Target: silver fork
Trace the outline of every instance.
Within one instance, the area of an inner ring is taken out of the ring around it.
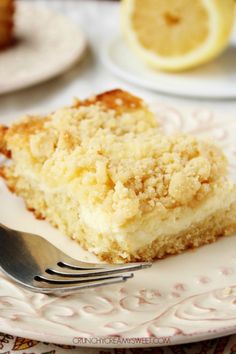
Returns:
[[[0,225],[0,269],[12,279],[25,288],[32,291],[49,294],[63,294],[77,292],[78,290],[123,282],[133,277],[133,273],[130,272],[150,267],[151,263],[146,262],[142,263],[110,264],[97,264],[78,261],[68,256],[59,250],[46,240],[37,235],[13,230],[1,224]]]

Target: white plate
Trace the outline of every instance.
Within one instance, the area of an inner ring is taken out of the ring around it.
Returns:
[[[210,63],[197,69],[182,73],[167,73],[151,69],[148,67],[135,56],[121,37],[116,37],[104,46],[102,56],[103,61],[106,67],[119,77],[129,82],[140,86],[149,89],[165,93],[183,96],[209,98],[217,99],[218,98],[236,98],[236,30],[228,49],[219,57]]]
[[[84,35],[79,28],[65,17],[56,12],[52,11],[45,7],[33,4],[33,2],[21,0],[17,2],[15,21],[15,35],[17,39],[16,43],[7,49],[0,52],[0,94],[24,88],[47,80],[65,71],[83,55],[86,47],[86,41]]]
[[[135,273],[135,277],[126,283],[87,290],[72,296],[60,298],[31,293],[20,288],[0,273],[0,331],[14,335],[53,343],[85,346],[110,347],[132,347],[156,346],[166,344],[174,344],[197,341],[230,334],[236,332],[236,257],[236,236],[224,238],[213,244],[156,262],[152,268]],[[219,141],[227,153],[230,160],[230,171],[236,178],[236,147],[235,136],[236,123],[235,119],[225,121],[213,116],[210,112],[197,110],[180,112],[173,108],[156,104],[153,108],[167,132],[182,130],[201,135],[209,134]],[[79,246],[59,233],[45,222],[36,220],[32,214],[26,210],[21,200],[6,190],[4,182],[0,180],[0,222],[15,228],[40,234],[71,255],[81,259],[94,261],[95,257],[82,250]]]

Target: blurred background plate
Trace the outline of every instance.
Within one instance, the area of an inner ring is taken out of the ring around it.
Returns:
[[[36,5],[29,1],[17,1],[15,34],[16,38],[15,44],[5,50],[0,51],[0,94],[28,87],[35,84],[42,82],[60,74],[66,70],[73,64],[80,59],[84,52],[86,47],[86,40],[84,35],[76,25],[72,23],[66,18],[54,11],[42,6]]]
[[[105,45],[102,55],[104,64],[117,76],[129,82],[145,88],[160,92],[182,96],[206,98],[236,98],[236,31],[234,31],[229,48],[219,57],[207,65],[202,66],[197,69],[181,73],[169,73],[153,70],[146,66],[134,55],[125,42],[120,36],[114,37],[110,42]]]

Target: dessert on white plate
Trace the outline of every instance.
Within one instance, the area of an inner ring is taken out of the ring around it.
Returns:
[[[15,1],[14,24],[13,29],[13,16],[14,4],[13,0],[0,0],[0,49],[3,48],[0,52],[0,94],[18,90],[24,88],[43,82],[64,72],[81,59],[85,52],[87,44],[87,41],[84,34],[77,25],[72,22],[65,16],[51,9],[47,6],[42,6],[34,1]],[[14,37],[13,45],[8,47]],[[7,50],[3,49],[7,46]]]
[[[1,173],[9,188],[24,199],[29,209],[33,211],[38,218],[44,218],[81,244],[84,248],[97,255],[100,259],[110,262],[123,262],[152,260],[179,253],[189,248],[195,248],[215,241],[218,237],[230,234],[236,229],[236,186],[227,179],[227,161],[221,149],[211,142],[186,135],[167,136],[162,133],[154,116],[141,99],[121,90],[113,90],[84,101],[76,100],[72,106],[63,108],[44,117],[28,116],[9,127],[0,127],[0,151],[12,161],[1,168]]]

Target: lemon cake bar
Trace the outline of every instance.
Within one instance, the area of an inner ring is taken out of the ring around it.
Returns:
[[[72,106],[63,108],[44,117],[32,116],[25,117],[10,127],[0,126],[0,151],[11,160],[1,168],[1,174],[10,189],[25,200],[27,206],[39,218],[45,219],[75,240],[83,247],[97,255],[101,260],[112,262],[148,261],[179,253],[187,249],[213,242],[219,237],[232,233],[236,228],[236,186],[227,179],[227,161],[221,149],[211,142],[202,140],[186,135],[167,136],[162,133],[154,116],[141,99],[121,90],[114,90],[83,101],[76,100]]]

